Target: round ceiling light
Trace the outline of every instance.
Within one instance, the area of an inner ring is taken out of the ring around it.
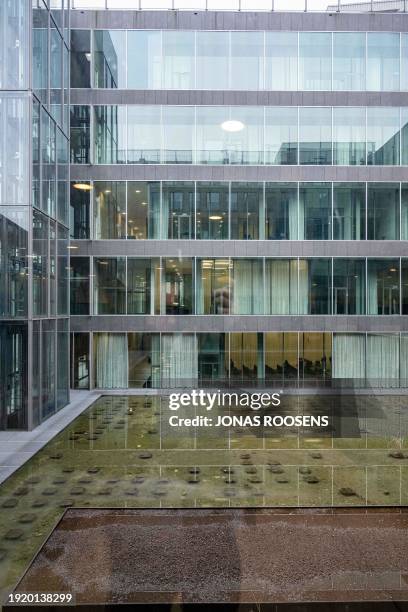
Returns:
[[[245,126],[244,125],[241,121],[235,120],[226,120],[221,124],[221,128],[225,131],[232,132],[238,132],[243,130]]]
[[[88,191],[92,190],[92,186],[90,184],[86,183],[75,183],[73,186],[74,188],[79,190]]]

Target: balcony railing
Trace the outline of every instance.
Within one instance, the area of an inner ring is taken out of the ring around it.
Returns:
[[[98,10],[156,10],[227,11],[268,11],[291,12],[339,12],[352,13],[359,12],[363,13],[368,12],[408,12],[408,0],[357,0],[353,2],[349,0],[289,0],[241,0],[71,0],[71,9]]]

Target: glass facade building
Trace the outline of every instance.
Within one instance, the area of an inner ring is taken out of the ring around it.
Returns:
[[[69,106],[69,0],[53,2],[14,0],[1,2],[0,13],[2,39],[0,46],[0,118],[1,124],[0,171],[0,429],[32,429],[69,402]]]

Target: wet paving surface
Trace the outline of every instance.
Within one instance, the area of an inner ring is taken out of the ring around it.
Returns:
[[[300,507],[408,506],[408,419],[407,398],[400,396],[364,396],[341,400],[347,408],[342,414],[344,437],[336,437],[326,434],[288,429],[273,432],[254,428],[170,428],[168,421],[169,413],[166,399],[152,396],[125,397],[107,396],[101,398],[0,486],[0,589],[3,594],[14,586],[65,510],[72,507],[93,508]],[[327,411],[327,398],[310,396],[292,398],[293,409],[305,413]]]

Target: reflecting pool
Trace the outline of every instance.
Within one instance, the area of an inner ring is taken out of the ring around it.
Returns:
[[[15,584],[66,508],[74,507],[254,507],[408,506],[408,476],[407,397],[394,395],[326,396],[294,396],[286,398],[290,411],[299,414],[331,414],[337,418],[336,432],[304,431],[294,428],[275,430],[248,427],[220,428],[175,428],[169,426],[168,398],[149,396],[103,396],[97,401],[0,486],[0,591],[8,590]],[[211,416],[221,415],[221,408],[215,408]]]

